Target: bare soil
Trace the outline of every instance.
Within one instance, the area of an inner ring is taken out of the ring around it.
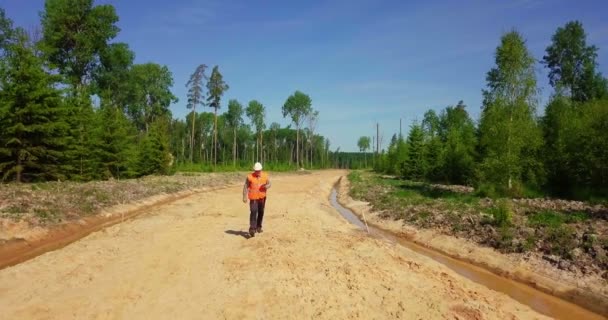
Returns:
[[[137,218],[96,232],[59,250],[52,251],[17,265],[0,270],[0,309],[5,319],[218,319],[388,319],[542,319],[546,318],[505,295],[471,282],[434,261],[400,246],[367,236],[343,219],[329,204],[328,198],[333,185],[345,171],[323,171],[301,176],[277,176],[269,193],[264,232],[253,238],[247,238],[248,206],[241,202],[240,186],[193,194],[180,200],[151,208]]]
[[[370,202],[353,199],[350,195],[352,190],[350,181],[346,177],[340,180],[339,189],[340,203],[362,218],[366,218],[370,224],[397,234],[423,246],[484,268],[498,274],[530,285],[550,294],[570,301],[601,314],[608,315],[608,286],[605,277],[606,271],[594,264],[594,259],[588,259],[569,264],[570,268],[563,268],[564,258],[545,254],[541,251],[515,252],[505,252],[489,246],[478,233],[488,229],[479,226],[480,217],[472,218],[464,207],[463,213],[450,215],[458,217],[457,221],[442,218],[441,213],[445,214],[445,207],[441,207],[441,202],[429,203],[402,208],[386,203],[381,204],[386,210],[376,210],[377,201]],[[593,206],[565,201],[558,201],[557,205],[549,200],[519,201],[541,207],[550,207],[560,209],[564,206],[576,206],[582,210],[586,206],[603,214],[605,208],[601,206]],[[422,222],[407,217],[419,215],[420,212],[430,213]],[[601,220],[593,226],[603,230],[607,221]],[[463,223],[465,227],[454,230],[453,223]],[[369,195],[377,190],[366,189]],[[456,207],[452,211],[459,211]]]

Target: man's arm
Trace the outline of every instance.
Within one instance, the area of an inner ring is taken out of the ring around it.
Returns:
[[[269,177],[267,180],[266,186],[265,184],[265,189],[267,189],[271,188],[271,182]]]
[[[248,179],[246,178],[243,189],[243,200],[245,203],[247,199],[248,189]]]

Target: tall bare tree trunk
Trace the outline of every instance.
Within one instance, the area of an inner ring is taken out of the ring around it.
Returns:
[[[294,145],[292,144],[290,149],[289,158],[289,165],[291,166],[293,162]]]
[[[22,152],[18,152],[17,161],[16,181],[17,183],[21,183],[22,181],[22,160],[20,154]]]
[[[217,162],[217,107],[215,107],[214,110],[214,150],[213,154],[214,162],[214,167],[216,166]]]
[[[260,144],[261,154],[262,152],[261,156],[261,160],[263,164],[264,162],[264,157],[263,140],[263,131],[261,131],[260,134]]]
[[[182,141],[181,156],[182,160],[184,160],[185,152],[185,137],[183,137],[181,143]]]
[[[190,162],[193,163],[193,159],[195,138],[195,120],[196,115],[195,111],[195,107],[193,104],[192,119],[192,129],[190,145],[191,150],[190,151]]]
[[[299,133],[300,129],[298,124],[297,126],[297,132],[296,149],[296,169],[299,169]]]
[[[310,150],[310,167],[312,170],[313,164],[313,144],[314,134],[312,138],[311,137]]]
[[[234,127],[233,134],[234,139],[233,142],[233,166],[236,167],[236,127]]]
[[[510,159],[511,151],[511,147],[510,143],[513,118],[513,112],[512,107],[509,107],[510,111],[510,115],[509,126],[507,141],[507,149],[508,169],[508,189],[510,190],[512,189],[511,162],[511,157]]]

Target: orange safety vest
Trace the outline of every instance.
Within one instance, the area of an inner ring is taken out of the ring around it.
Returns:
[[[266,197],[266,189],[261,187],[268,183],[268,174],[264,172],[260,172],[260,175],[257,177],[252,173],[247,176],[248,184],[248,198],[251,200],[255,200],[262,199]]]

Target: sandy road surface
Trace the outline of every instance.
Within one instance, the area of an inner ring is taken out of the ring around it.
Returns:
[[[5,319],[340,319],[531,319],[543,317],[506,296],[472,283],[433,261],[401,247],[368,237],[349,224],[330,207],[327,199],[333,184],[344,171],[326,171],[305,175],[276,177],[269,193],[265,223],[266,232],[252,239],[244,238],[248,220],[248,206],[240,202],[240,187],[199,194],[151,210],[147,215],[93,234],[60,250],[48,253],[26,262],[0,271],[0,318]]]

